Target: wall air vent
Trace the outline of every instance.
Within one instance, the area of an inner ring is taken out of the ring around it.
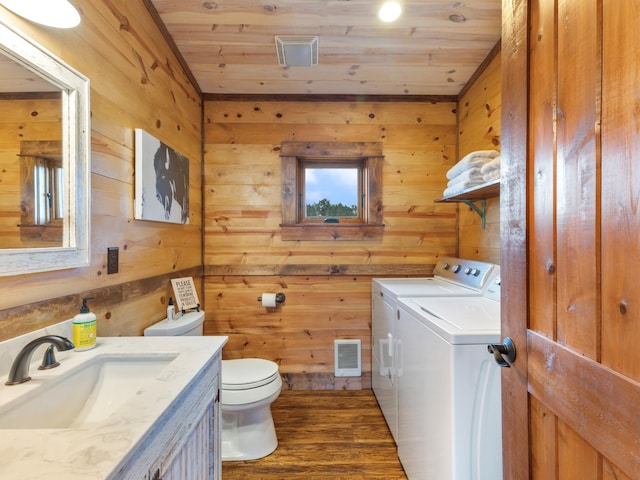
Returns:
[[[335,365],[334,372],[335,377],[357,377],[361,376],[361,340],[357,339],[334,340]]]
[[[318,48],[319,36],[275,36],[275,40],[278,62],[281,66],[294,67],[314,66],[318,64]]]

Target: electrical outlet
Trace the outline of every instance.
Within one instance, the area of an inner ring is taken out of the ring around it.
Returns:
[[[108,247],[107,260],[107,274],[113,274],[118,273],[119,250],[118,247]]]

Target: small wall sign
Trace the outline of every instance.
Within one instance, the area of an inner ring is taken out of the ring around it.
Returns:
[[[191,309],[199,309],[200,304],[192,277],[184,277],[180,278],[172,279],[171,280],[178,311],[185,311]]]

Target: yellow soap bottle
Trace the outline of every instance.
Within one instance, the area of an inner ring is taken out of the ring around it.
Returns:
[[[90,311],[86,301],[94,298],[92,296],[87,298],[83,298],[83,303],[79,313],[72,320],[72,341],[75,346],[75,351],[81,351],[88,350],[95,347],[97,334],[96,315]]]

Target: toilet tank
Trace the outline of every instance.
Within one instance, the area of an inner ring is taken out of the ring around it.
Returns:
[[[170,321],[165,319],[148,327],[144,331],[144,336],[203,336],[204,311],[198,311],[196,312],[189,312],[184,314],[178,318]]]

